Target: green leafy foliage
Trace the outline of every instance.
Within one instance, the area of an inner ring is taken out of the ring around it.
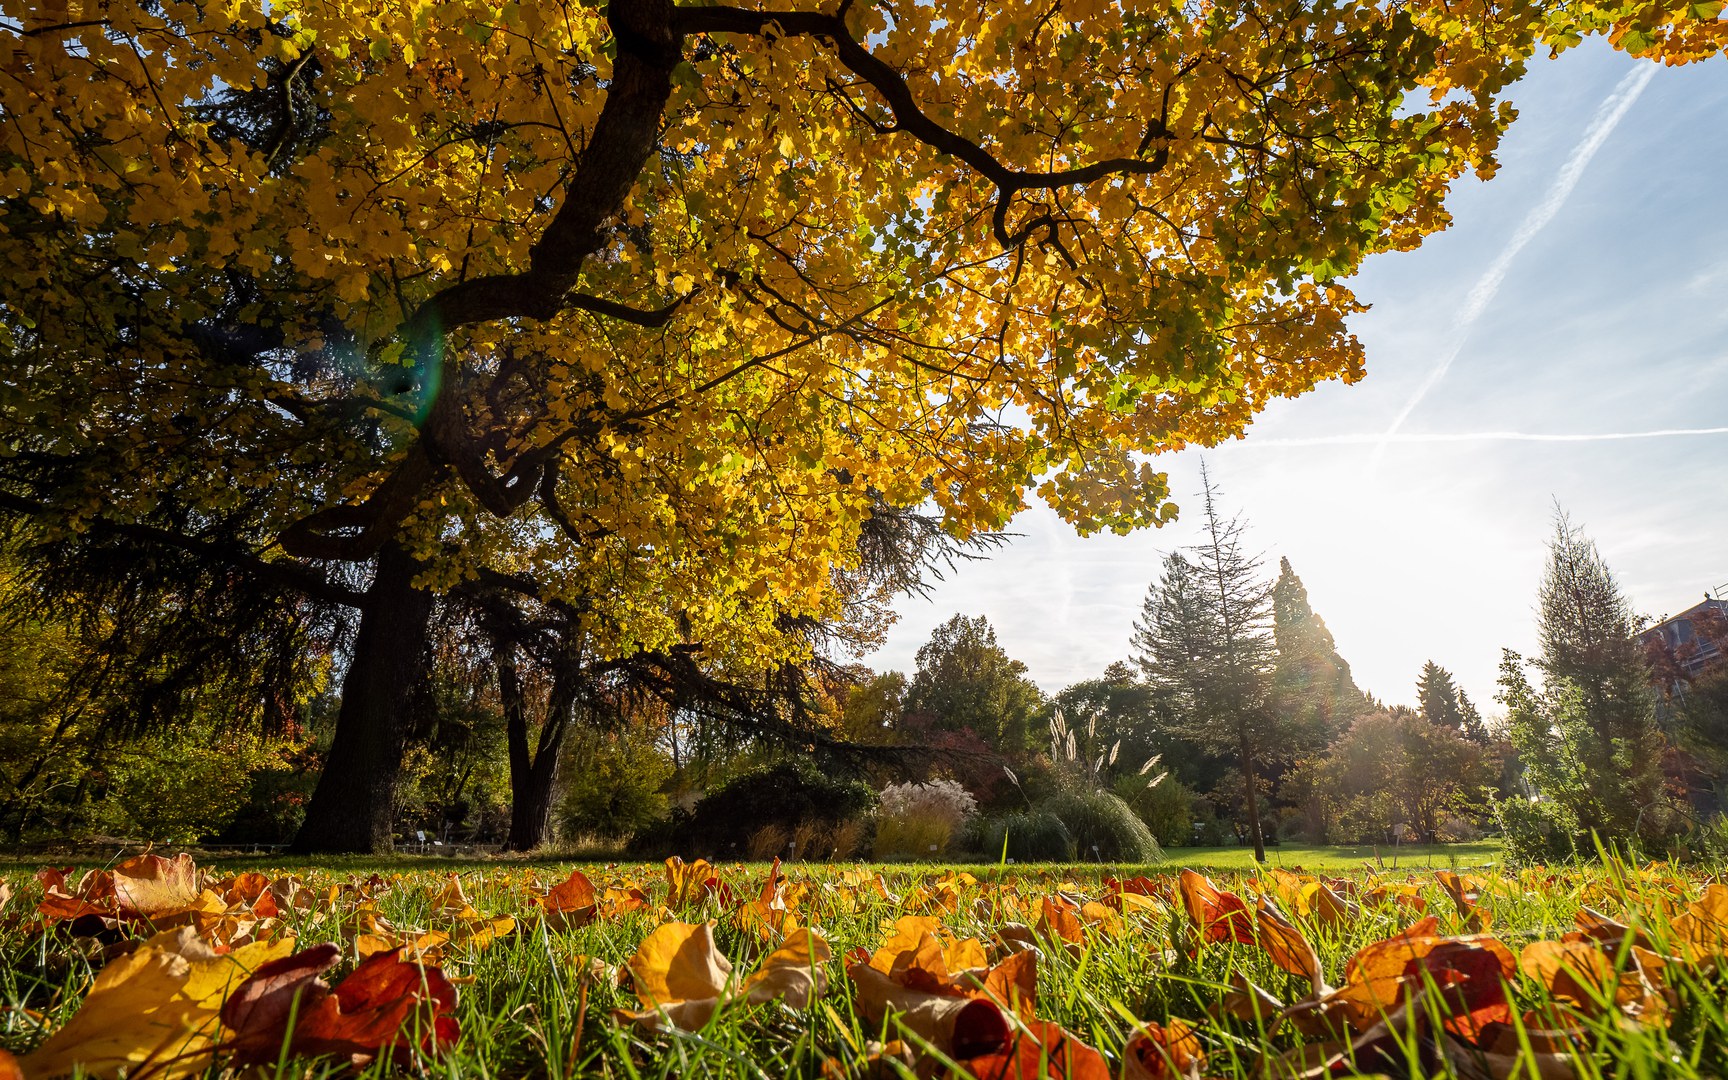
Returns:
[[[560,829],[566,839],[591,836],[613,839],[630,837],[665,818],[669,802],[662,789],[674,774],[673,762],[649,738],[637,733],[604,734],[592,733],[573,740],[563,767],[564,793],[557,812]]]

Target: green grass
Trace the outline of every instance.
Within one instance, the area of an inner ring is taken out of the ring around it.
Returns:
[[[431,1065],[432,1074],[451,1077],[596,1076],[623,1078],[818,1076],[829,1059],[856,1063],[859,1048],[886,1034],[858,1018],[839,959],[830,965],[831,989],[813,1011],[798,1015],[775,1005],[728,1008],[701,1032],[648,1034],[610,1020],[611,1009],[637,1007],[633,994],[611,982],[582,988],[583,957],[621,965],[659,921],[653,912],[632,913],[569,931],[551,931],[535,912],[531,899],[568,872],[569,865],[496,862],[473,866],[434,858],[342,861],[263,860],[299,873],[320,894],[331,884],[381,874],[377,911],[398,927],[434,927],[433,898],[453,871],[480,912],[517,916],[517,931],[481,951],[448,957],[446,969],[465,979],[458,1013],[464,1036],[456,1052]],[[1252,1024],[1208,1022],[1232,975],[1240,974],[1289,1002],[1302,996],[1303,982],[1275,967],[1258,947],[1214,944],[1188,956],[1189,930],[1179,912],[1129,924],[1122,934],[1095,933],[1077,953],[1046,940],[1039,964],[1039,1016],[1060,1023],[1115,1062],[1136,1021],[1183,1018],[1199,1026],[1211,1077],[1261,1077],[1261,1049],[1288,1050],[1302,1041],[1287,1029],[1265,1038]],[[1583,905],[1620,917],[1638,917],[1660,945],[1668,919],[1649,898],[1670,889],[1696,896],[1706,871],[1634,870],[1611,864],[1544,872],[1485,871],[1506,885],[1484,901],[1495,933],[1516,955],[1529,941],[1560,936]],[[1583,1022],[1596,1049],[1577,1063],[1577,1075],[1592,1080],[1668,1077],[1703,1080],[1728,1074],[1728,997],[1721,972],[1671,964],[1669,979],[1676,1003],[1670,1028],[1639,1028],[1603,1016]],[[5,873],[19,893],[0,917],[0,1047],[25,1052],[71,1016],[102,960],[102,945],[33,929],[27,917],[40,893],[25,873]],[[849,904],[837,884],[844,868],[794,865],[789,873],[813,886],[805,917],[825,932],[838,958],[855,945],[873,949],[897,914],[935,908],[911,902],[916,892],[949,871],[936,867],[878,866],[901,903],[859,895]],[[989,939],[996,925],[976,901],[999,886],[1032,901],[1062,884],[1100,895],[1103,870],[1097,867],[978,867],[968,869],[984,881],[941,917],[956,934]],[[1445,933],[1465,931],[1428,867],[1496,862],[1495,845],[1467,845],[1436,850],[1400,850],[1396,870],[1387,851],[1376,881],[1417,883]],[[1402,907],[1369,905],[1358,920],[1335,929],[1299,918],[1334,983],[1356,949],[1400,931],[1415,916]],[[1268,853],[1284,865],[1367,880],[1373,850],[1285,847]],[[1176,849],[1169,863],[1141,871],[1168,876],[1180,865],[1203,867],[1226,887],[1244,887],[1242,849]],[[746,974],[757,946],[732,916],[711,901],[678,914],[688,920],[716,918],[721,947]],[[301,947],[326,940],[346,941],[342,911],[320,910],[285,921]],[[640,881],[658,902],[665,894],[661,867],[639,864],[610,870],[587,866],[597,879]],[[718,872],[742,899],[753,894],[764,876],[761,867],[726,864]],[[1518,1010],[1542,1007],[1548,999],[1543,989],[1522,978],[1514,988]],[[336,1065],[289,1061],[281,1077],[337,1075]],[[1417,1074],[1471,1077],[1467,1064],[1436,1062]],[[392,1075],[375,1063],[363,1075]]]
[[[1317,874],[1344,874],[1375,867],[1384,872],[1409,869],[1470,868],[1498,864],[1503,857],[1500,842],[1492,840],[1467,843],[1429,845],[1339,846],[1285,844],[1266,849],[1266,865]],[[1166,849],[1166,861],[1160,869],[1189,868],[1207,871],[1221,870],[1247,871],[1253,868],[1252,848],[1243,846]]]

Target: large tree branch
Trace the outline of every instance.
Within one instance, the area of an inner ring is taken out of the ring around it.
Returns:
[[[411,354],[428,370],[441,363],[445,334],[463,325],[514,318],[549,319],[568,306],[585,260],[601,249],[609,234],[607,224],[620,210],[658,142],[662,113],[671,92],[671,72],[682,55],[668,0],[614,0],[607,13],[618,53],[604,105],[566,187],[564,201],[531,251],[527,271],[468,279],[445,288],[420,305],[403,325],[402,334]],[[509,512],[535,490],[529,478],[539,472],[543,459],[498,481],[485,473],[485,465],[468,454],[461,395],[445,392],[437,396],[414,447],[364,504],[322,509],[290,526],[281,536],[285,551],[322,558],[367,559],[379,551],[428,486],[453,463],[490,509]],[[578,307],[641,324],[658,316],[592,297]]]
[[[1045,216],[1034,220],[1010,235],[1006,217],[1014,195],[1020,191],[1088,184],[1111,175],[1151,175],[1163,170],[1168,150],[1160,144],[1151,158],[1110,158],[1079,167],[1053,171],[1023,171],[1008,167],[982,146],[932,120],[919,107],[906,78],[853,37],[845,24],[845,4],[838,13],[756,10],[727,6],[677,7],[675,24],[679,33],[722,33],[780,37],[811,36],[831,43],[837,58],[846,68],[875,88],[891,109],[896,123],[889,131],[904,131],[937,150],[962,160],[997,188],[997,203],[992,228],[1003,249],[1017,248],[1039,227],[1054,240],[1054,221]],[[1142,149],[1169,137],[1161,122],[1150,120]]]
[[[363,595],[300,563],[283,560],[267,560],[241,544],[186,535],[180,531],[134,522],[118,522],[95,517],[90,524],[92,532],[104,533],[132,543],[167,548],[184,552],[211,563],[229,566],[280,587],[293,590],[321,602],[358,608],[364,601]],[[28,517],[52,517],[53,508],[16,495],[0,493],[0,510]]]

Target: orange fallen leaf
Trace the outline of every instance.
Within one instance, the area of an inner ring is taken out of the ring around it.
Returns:
[[[1112,1080],[1112,1073],[1098,1051],[1076,1039],[1058,1024],[1039,1020],[1028,1020],[1015,1026],[1006,1044],[1001,1048],[982,1055],[957,1060],[965,1073],[979,1080]]]
[[[1199,1041],[1189,1024],[1182,1020],[1172,1018],[1165,1026],[1149,1021],[1141,1024],[1123,1050],[1123,1080],[1197,1080],[1205,1065],[1205,1056]]]

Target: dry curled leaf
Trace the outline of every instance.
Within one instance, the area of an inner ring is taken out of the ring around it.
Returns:
[[[1205,1066],[1205,1056],[1199,1041],[1189,1024],[1180,1019],[1173,1018],[1163,1025],[1148,1021],[1138,1027],[1123,1050],[1123,1080],[1197,1080]]]
[[[435,1055],[453,1045],[460,1033],[453,1014],[458,992],[440,968],[407,961],[397,949],[367,958],[332,990],[318,977],[339,959],[340,951],[324,944],[260,967],[222,1006],[223,1023],[234,1031],[235,1060],[239,1065],[273,1062],[284,1046],[294,1056],[343,1056],[360,1065],[384,1054],[416,1052]]]
[[[978,1080],[1113,1080],[1111,1071],[1097,1050],[1079,1041],[1057,1024],[1038,1020],[1027,1020],[1015,1025],[1007,1043],[999,1049],[978,1056],[957,1059],[963,1073]]]

